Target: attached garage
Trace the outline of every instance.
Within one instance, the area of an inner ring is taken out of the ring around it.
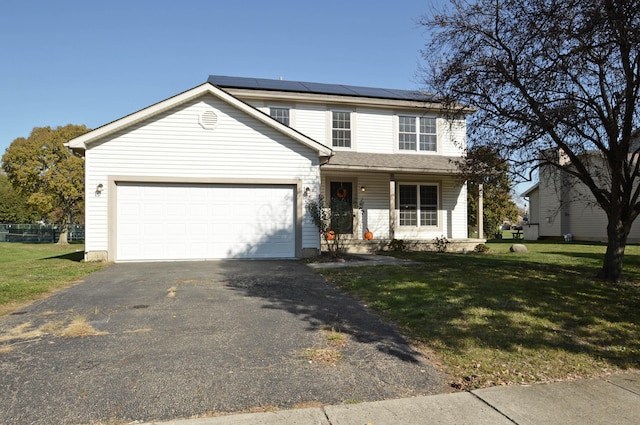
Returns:
[[[70,141],[67,146],[85,153],[85,260],[135,261],[208,260],[234,258],[268,259],[277,258],[297,258],[316,255],[320,247],[318,230],[304,208],[309,196],[317,196],[320,188],[320,167],[334,152],[329,148],[210,84],[206,83],[94,130]]]
[[[233,185],[137,183],[122,182],[117,184],[117,216],[116,261],[201,260],[229,258],[294,258],[296,252],[295,247],[296,241],[295,186],[281,185]]]

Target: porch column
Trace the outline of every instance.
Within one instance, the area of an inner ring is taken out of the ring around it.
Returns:
[[[483,238],[483,185],[481,182],[478,186],[478,205],[477,218],[478,234],[478,238]]]
[[[395,212],[395,204],[396,206],[395,197],[396,197],[395,192],[396,187],[395,182],[395,177],[392,173],[390,176],[389,189],[389,239],[395,239],[395,235],[396,221],[397,214]]]

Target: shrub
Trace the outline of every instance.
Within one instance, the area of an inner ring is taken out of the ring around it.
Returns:
[[[437,252],[442,253],[446,252],[449,243],[448,239],[444,236],[439,236],[441,237],[436,237],[432,242]]]
[[[389,249],[392,251],[402,251],[405,249],[404,242],[403,240],[393,239],[389,244]]]
[[[474,252],[481,253],[485,253],[490,251],[490,249],[488,245],[484,244],[479,244],[475,246],[474,251]]]

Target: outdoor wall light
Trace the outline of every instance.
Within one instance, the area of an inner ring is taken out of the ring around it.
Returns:
[[[360,187],[361,192],[366,192],[366,188],[365,186],[361,186],[361,189]]]
[[[96,194],[101,194],[103,192],[104,188],[103,183],[102,185],[101,183],[97,185],[96,190]]]
[[[311,191],[310,187],[308,187],[306,188],[304,193],[306,197],[309,197],[311,195]]]

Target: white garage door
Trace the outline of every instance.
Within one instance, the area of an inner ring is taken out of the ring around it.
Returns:
[[[118,261],[186,260],[232,258],[291,258],[295,256],[295,239],[294,186],[163,184],[118,183],[117,188],[117,250],[116,257]]]

